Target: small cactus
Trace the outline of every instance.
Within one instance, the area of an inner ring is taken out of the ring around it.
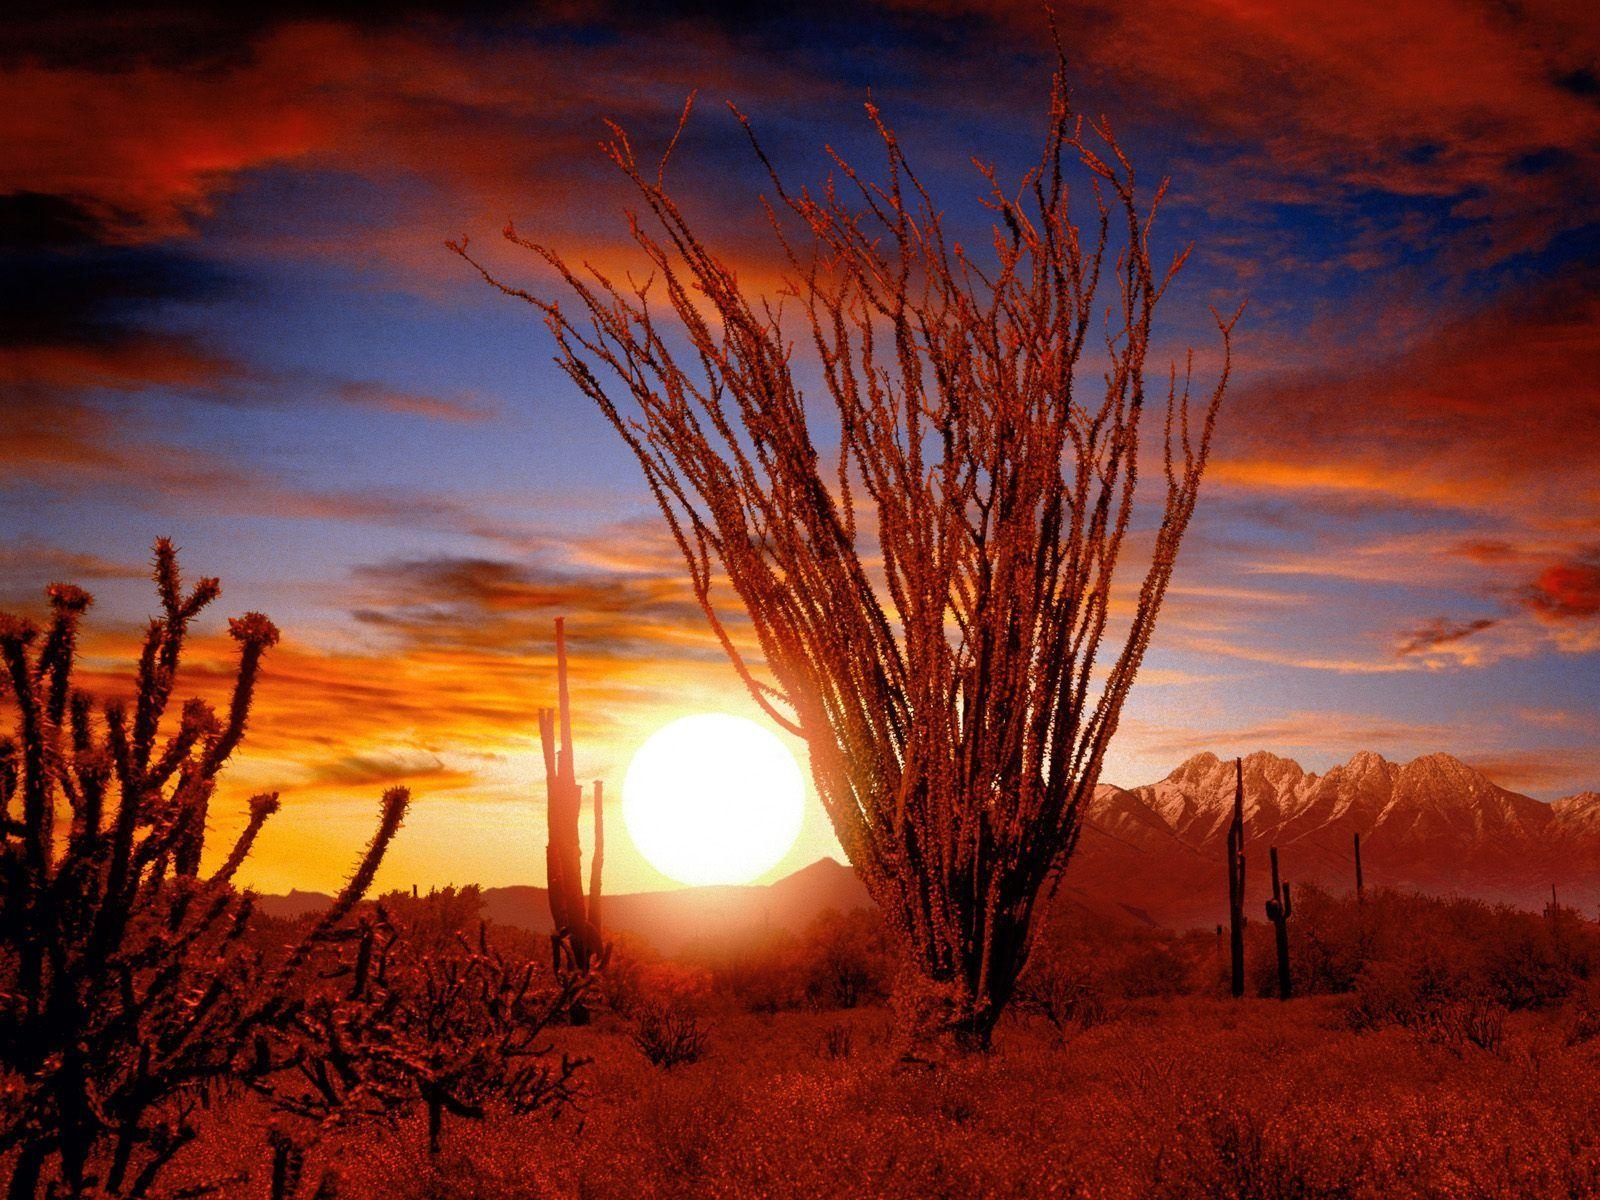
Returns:
[[[1229,827],[1227,841],[1230,929],[1230,990],[1233,998],[1242,998],[1245,986],[1244,951],[1245,900],[1245,874],[1242,761],[1236,757],[1236,785],[1233,817]]]
[[[565,971],[584,973],[603,965],[607,955],[600,927],[601,883],[604,847],[603,816],[603,783],[595,782],[593,795],[595,839],[587,898],[583,884],[578,822],[584,796],[574,771],[564,620],[555,619],[559,710],[539,709],[538,717],[547,781],[547,875],[548,899],[553,921],[552,966],[559,973]],[[570,1019],[578,1025],[587,1023],[588,1011],[580,998],[571,1008]]]
[[[1279,997],[1283,1000],[1290,999],[1292,988],[1287,931],[1287,923],[1293,913],[1290,883],[1284,882],[1280,883],[1277,847],[1273,847],[1270,852],[1273,897],[1266,902],[1266,915],[1275,927],[1275,935]]]

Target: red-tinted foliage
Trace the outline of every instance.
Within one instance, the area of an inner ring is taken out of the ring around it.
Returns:
[[[405,788],[386,792],[373,839],[342,892],[294,943],[266,948],[256,936],[252,899],[231,884],[261,829],[279,807],[276,793],[252,797],[247,826],[210,876],[201,874],[209,806],[220,775],[244,736],[263,655],[278,642],[278,630],[259,612],[228,621],[240,655],[226,714],[190,699],[176,722],[166,720],[190,626],[221,592],[214,577],[183,589],[175,549],[165,538],[155,543],[154,576],[162,615],[149,623],[134,675],[134,698],[102,704],[73,685],[79,619],[92,602],[86,591],[59,583],[46,589],[52,613],[45,635],[29,620],[0,613],[0,655],[16,716],[16,738],[0,738],[0,1155],[7,1155],[9,1200],[46,1196],[140,1196],[149,1195],[174,1156],[195,1136],[195,1113],[229,1085],[251,1040],[285,1020],[312,957],[366,891],[410,801]]]

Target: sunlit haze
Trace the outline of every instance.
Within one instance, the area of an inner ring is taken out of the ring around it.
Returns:
[[[691,885],[743,883],[756,879],[785,858],[801,829],[805,796],[805,781],[793,756],[775,734],[748,719],[722,714],[701,714],[679,719],[654,732],[631,759],[624,781],[623,815],[630,838],[651,865],[674,880]]]

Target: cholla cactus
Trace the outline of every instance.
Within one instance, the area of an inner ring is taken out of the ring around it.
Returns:
[[[310,996],[294,1013],[285,1035],[263,1040],[251,1085],[282,1111],[323,1124],[395,1120],[420,1106],[426,1118],[430,1153],[439,1151],[444,1116],[481,1120],[492,1103],[517,1115],[549,1110],[555,1116],[577,1100],[576,1075],[590,1060],[560,1052],[544,1040],[545,1031],[579,1002],[590,977],[570,972],[545,977],[531,958],[506,953],[492,943],[482,922],[474,940],[459,934],[443,938],[396,923],[381,902],[350,939],[357,942],[353,961],[327,977],[350,980],[347,987]]]
[[[281,1017],[309,950],[299,945],[280,964],[268,961],[250,945],[252,898],[230,884],[266,821],[280,806],[273,792],[252,797],[245,828],[211,876],[201,875],[207,813],[218,777],[244,735],[263,654],[278,641],[278,629],[258,612],[229,621],[240,655],[226,715],[191,699],[163,741],[163,727],[190,622],[221,592],[217,579],[205,578],[185,593],[172,544],[163,538],[155,544],[155,577],[163,614],[149,624],[137,668],[133,703],[107,702],[97,722],[90,696],[71,687],[79,621],[92,597],[66,584],[48,588],[52,617],[44,634],[29,620],[0,614],[0,653],[17,710],[17,735],[0,741],[0,1078],[8,1095],[0,1117],[0,1152],[15,1154],[8,1200],[29,1200],[48,1186],[53,1194],[145,1196],[166,1163],[195,1133],[188,1119],[246,1044],[250,1031]],[[396,788],[385,795],[379,826],[351,881],[309,936],[323,939],[342,921],[366,887],[404,815],[409,794]]]

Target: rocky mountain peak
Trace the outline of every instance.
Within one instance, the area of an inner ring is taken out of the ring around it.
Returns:
[[[1216,754],[1206,751],[1195,755],[1186,760],[1165,777],[1165,781],[1181,784],[1194,784],[1213,777],[1221,765],[1221,761]]]

